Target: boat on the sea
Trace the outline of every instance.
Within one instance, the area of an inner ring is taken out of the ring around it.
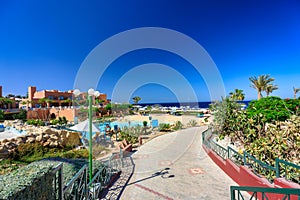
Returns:
[[[0,124],[0,132],[4,132],[5,130],[5,128],[3,124]]]

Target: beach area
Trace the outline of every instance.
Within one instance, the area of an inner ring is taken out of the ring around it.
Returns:
[[[198,117],[195,115],[183,115],[179,116],[167,114],[152,114],[144,116],[145,115],[139,115],[135,114],[137,115],[128,115],[124,117],[121,117],[117,118],[117,121],[122,122],[137,121],[141,122],[145,121],[149,122],[152,120],[158,120],[158,124],[163,123],[173,124],[179,121],[184,125],[186,125],[193,120],[199,125],[205,123],[205,119],[208,118],[209,121],[211,115],[207,114],[202,117]]]
[[[180,122],[182,123],[183,127],[189,127],[191,122],[195,122],[193,123],[198,126],[204,125],[210,123],[211,119],[210,115],[209,114],[205,115],[202,117],[198,117],[195,115],[183,115],[179,116],[167,114],[151,114],[146,116],[138,114],[134,114],[136,115],[128,115],[121,117],[119,117],[115,118],[114,123],[118,124],[119,123],[123,123],[130,124],[134,126],[138,124],[140,124],[145,121],[147,121],[148,126],[151,127],[151,121],[156,120],[157,120],[158,124],[168,124],[172,125],[179,121]],[[0,132],[0,141],[7,139],[15,138],[19,136],[24,135],[24,133],[18,133],[18,127],[14,128],[7,129],[3,132]],[[26,125],[27,124],[22,124],[21,126],[23,130],[26,129],[31,130],[28,132],[33,132],[37,131],[39,132],[46,128],[47,127],[39,127],[41,128],[35,127],[33,130],[32,126]]]

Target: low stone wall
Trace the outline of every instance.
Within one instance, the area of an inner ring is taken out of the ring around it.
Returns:
[[[69,131],[63,130],[58,130],[53,128],[47,127],[43,127],[27,126],[23,124],[11,122],[11,124],[8,124],[8,122],[3,123],[6,125],[9,125],[13,127],[19,130],[24,130],[28,133],[25,135],[19,136],[15,138],[5,139],[0,142],[0,159],[7,158],[10,152],[14,151],[18,145],[28,143],[32,143],[39,142],[42,146],[54,148],[55,147],[60,147],[73,146],[73,147],[82,145],[80,139],[80,134],[76,132]]]

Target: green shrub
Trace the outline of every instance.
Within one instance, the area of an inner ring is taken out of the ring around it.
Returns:
[[[296,115],[298,115],[299,117],[300,113],[300,98],[298,99],[286,99],[284,100],[287,108],[288,108],[291,113],[291,114]]]
[[[3,110],[0,110],[0,121],[4,121],[5,119],[5,115]]]
[[[51,125],[55,125],[59,124],[59,120],[58,119],[54,119],[50,121],[50,123]]]
[[[289,104],[289,106],[285,103],[285,101],[278,97],[272,97],[274,96],[270,97],[262,98],[259,100],[255,100],[250,102],[248,107],[247,110],[247,114],[249,118],[259,116],[259,114],[262,114],[264,122],[284,121],[290,117],[290,116],[293,112],[288,108],[290,105],[291,108],[292,104]]]
[[[181,121],[176,121],[175,125],[173,126],[173,130],[179,130],[183,128],[183,125]]]
[[[22,109],[21,109],[19,113],[17,114],[13,114],[13,119],[18,119],[23,120],[23,121],[27,119],[27,111]]]
[[[196,120],[191,120],[188,122],[188,126],[194,127],[198,125],[197,124]]]
[[[50,186],[52,182],[52,177],[49,175],[54,165],[51,163],[44,164],[42,165],[38,163],[33,163],[31,164],[20,168],[14,172],[9,174],[0,176],[0,199],[54,199],[52,195],[53,193],[52,188],[48,186]]]
[[[129,143],[134,144],[138,142],[138,136],[133,134],[134,133],[131,133],[127,131],[121,131],[119,134],[119,140],[121,140],[126,139]]]
[[[148,122],[147,121],[143,121],[143,126],[146,127]]]
[[[261,161],[274,165],[276,157],[299,165],[300,151],[300,117],[292,114],[297,114],[298,110],[298,100],[283,100],[277,97],[268,97],[250,102],[249,106],[245,111],[238,109],[235,103],[225,98],[222,102],[218,102],[212,105],[212,109],[214,112],[214,120],[212,126],[214,130],[218,135],[219,139],[222,139],[226,136],[230,136],[230,140],[235,143],[237,141],[243,145],[246,151]],[[262,174],[271,178],[274,174]]]
[[[16,150],[9,155],[9,159],[26,163],[29,163],[40,160],[44,158],[56,157],[69,158],[88,158],[88,152],[86,149],[76,150],[71,149],[71,147],[59,148],[55,148],[45,147],[40,144],[36,142],[37,143],[30,143],[20,144],[16,149]]]
[[[171,131],[171,125],[166,123],[160,123],[158,129],[158,130],[163,132],[170,131]]]
[[[26,123],[29,125],[41,126],[45,126],[45,122],[41,120],[37,119],[36,120],[34,119],[29,119],[29,121],[28,119]]]

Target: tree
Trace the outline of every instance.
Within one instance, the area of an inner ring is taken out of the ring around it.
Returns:
[[[29,104],[32,104],[35,102],[31,100],[27,100],[26,102],[27,106],[27,108],[29,108]],[[32,106],[33,106],[34,105],[32,105]]]
[[[294,95],[294,99],[298,98],[296,96],[299,91],[300,93],[300,88],[297,88],[293,87]]]
[[[70,108],[72,101],[69,97],[68,99],[63,100],[62,103],[67,103]]]
[[[245,93],[244,95],[243,90],[235,89],[234,92],[230,92],[229,94],[231,99],[235,101],[237,100],[242,101],[243,101],[245,97]]]
[[[46,101],[47,103],[47,98],[42,98],[37,101],[41,104],[41,107],[45,107]]]
[[[278,86],[277,85],[269,84],[268,84],[265,89],[266,95],[268,97],[270,93],[274,92],[273,91],[278,89]]]
[[[141,99],[141,97],[137,96],[132,98],[135,104],[139,104],[138,103]]]
[[[248,80],[250,80],[252,84],[250,86],[255,89],[256,89],[258,94],[258,98],[259,100],[262,96],[262,92],[267,90],[266,89],[267,85],[274,81],[275,79],[270,77],[270,75],[261,75],[257,77],[256,76],[248,78],[250,79]]]
[[[8,98],[2,97],[0,97],[0,106],[4,106],[4,108],[10,108],[10,105],[16,101],[13,100]]]

